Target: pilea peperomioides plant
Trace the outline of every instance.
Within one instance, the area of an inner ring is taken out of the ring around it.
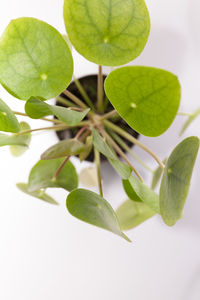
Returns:
[[[146,44],[150,30],[150,18],[144,0],[65,0],[64,9],[64,19],[70,44],[86,59],[99,65],[99,72],[97,78],[97,87],[93,94],[88,92],[77,78],[73,79],[80,97],[74,94],[68,88],[73,76],[73,60],[68,41],[55,29],[46,23],[33,18],[21,18],[11,21],[0,40],[0,83],[14,97],[25,101],[25,112],[12,111],[3,100],[0,100],[0,130],[10,134],[0,133],[0,146],[9,145],[14,156],[21,155],[27,148],[30,142],[32,132],[44,130],[62,131],[71,130],[72,138],[65,138],[45,151],[30,172],[27,184],[21,183],[17,184],[18,188],[27,194],[56,205],[58,203],[45,192],[49,188],[62,188],[69,192],[66,205],[69,212],[76,217],[84,221],[108,230],[128,240],[122,231],[133,228],[156,214],[160,214],[167,225],[174,225],[182,216],[183,207],[187,196],[194,165],[199,147],[199,137],[188,137],[178,145],[164,162],[154,153],[137,139],[137,135],[131,134],[134,130],[140,134],[151,137],[159,136],[168,129],[177,115],[181,96],[181,87],[176,76],[166,70],[141,66],[125,66],[114,69],[105,79],[102,73],[102,66],[116,67],[127,63],[139,56]],[[101,155],[105,157],[120,176],[126,193],[129,199],[115,212],[110,205],[103,197],[103,191],[101,175]],[[78,187],[78,177],[74,166],[70,161],[70,156],[78,155],[81,161],[90,156],[95,160],[99,194]],[[135,157],[129,145],[137,145],[153,157],[159,165],[153,175],[152,188],[148,187],[125,153],[128,152]],[[16,115],[53,122],[53,126],[33,129],[25,122],[18,123]],[[153,191],[156,186],[162,176],[159,196]],[[58,105],[53,105],[45,102],[55,97]],[[122,121],[125,126],[118,126]]]

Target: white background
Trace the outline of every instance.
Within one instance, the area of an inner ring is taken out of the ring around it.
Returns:
[[[45,134],[35,134],[30,149],[24,156],[17,159],[12,157],[6,147],[0,149],[0,290],[0,299],[5,300],[103,300],[195,300],[200,299],[200,237],[199,160],[197,164],[185,210],[185,217],[173,228],[166,227],[159,217],[155,217],[136,229],[127,233],[134,243],[129,244],[110,233],[81,222],[70,216],[65,207],[66,192],[59,190],[50,192],[61,203],[59,207],[51,206],[38,200],[25,195],[16,189],[15,182],[26,182],[30,169],[39,158],[42,151],[57,141],[53,132]],[[152,28],[149,42],[143,53],[134,63],[165,68],[177,74],[182,84],[182,103],[181,110],[190,112],[198,106],[200,101],[200,32],[200,7],[199,0],[148,0],[147,4],[151,14]],[[0,32],[2,32],[12,18],[27,16],[37,17],[51,24],[63,33],[65,32],[62,16],[62,10],[63,0],[0,0]],[[179,140],[178,133],[184,121],[184,117],[178,117],[167,133],[157,139],[144,138],[140,139],[151,147],[161,158],[165,157]],[[112,170],[105,165],[104,171],[105,195],[115,209],[126,197],[121,186],[120,181]],[[96,66],[86,61],[74,53],[77,60],[75,67],[76,75],[96,72]],[[0,87],[0,97],[5,101],[15,110],[23,110],[23,103],[13,98]],[[191,135],[200,135],[199,124],[199,119],[185,132],[185,137]],[[149,165],[156,167],[150,157],[137,149],[137,151]],[[33,128],[46,124],[33,120],[31,124]],[[148,175],[142,174],[149,181]]]

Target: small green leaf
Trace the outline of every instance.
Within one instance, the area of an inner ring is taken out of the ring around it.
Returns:
[[[126,193],[129,198],[130,199],[134,201],[140,202],[142,201],[140,197],[138,196],[130,183],[130,181],[128,180],[124,180],[122,181],[124,189]]]
[[[0,99],[0,131],[16,133],[19,132],[20,128],[19,123],[15,115],[14,114],[7,105],[7,104]]]
[[[76,189],[69,194],[67,198],[67,203],[66,203],[68,211],[75,217],[90,224],[97,226],[110,231],[124,238],[128,241],[130,241],[121,231],[116,215],[114,211],[110,205],[104,198],[93,192],[83,189]]]
[[[117,216],[122,230],[126,231],[132,229],[136,227],[148,219],[154,216],[155,214],[148,206],[141,202],[135,202],[131,200],[127,200],[117,209],[116,214]]]
[[[163,170],[159,165],[154,172],[153,175],[152,179],[151,188],[154,190],[158,184],[163,172]],[[166,158],[163,162],[165,164],[167,160]]]
[[[51,204],[58,205],[58,203],[50,196],[42,190],[38,190],[31,192],[29,191],[28,186],[27,184],[23,183],[18,183],[17,186],[21,191],[31,196],[39,199],[49,203]]]
[[[116,171],[120,176],[123,179],[128,179],[130,176],[132,172],[132,168],[119,160],[120,159],[108,159],[110,163]]]
[[[29,145],[31,140],[31,133],[26,133],[28,134],[25,134],[21,136],[21,140],[24,140],[24,143],[28,146],[20,146],[14,145],[10,146],[10,150],[12,155],[17,157],[18,156],[22,155],[28,148]],[[28,123],[24,122],[20,122],[20,131],[24,131],[32,129],[31,128]]]
[[[41,159],[44,160],[46,160],[58,158],[68,156],[77,155],[81,153],[85,149],[85,145],[79,141],[75,139],[67,139],[69,140],[64,140],[54,145],[48,149],[41,155]]]
[[[180,100],[180,84],[176,76],[171,73],[164,70],[148,67],[129,66],[117,69],[111,72],[105,80],[105,92],[111,103],[124,120],[136,131],[146,136],[159,136],[167,130],[173,121],[178,111]]]
[[[87,59],[97,64],[109,66],[116,66],[124,64],[136,58],[141,53],[145,46],[150,32],[150,20],[148,11],[146,6],[144,0],[125,0],[121,1],[117,0],[106,0],[102,1],[96,0],[88,1],[90,0],[65,0],[64,9],[64,19],[69,38],[76,50]]]
[[[50,188],[58,187],[62,188],[68,191],[72,191],[73,189],[77,188],[78,184],[78,177],[75,169],[73,165],[70,161],[67,162],[55,180],[53,178],[60,165],[62,164],[63,160],[64,159],[53,159],[55,160],[51,160],[47,161],[48,160],[42,161],[40,160],[32,169],[29,175],[28,184],[28,188],[30,192],[36,191],[42,188],[52,187]]]
[[[38,99],[32,97],[26,102],[25,107],[26,114],[30,117],[34,119],[39,119],[45,117],[45,116],[54,115],[61,121],[65,123],[70,126],[73,126],[77,124],[84,119],[87,114],[90,110],[91,109],[87,109],[81,112],[70,110],[70,108],[67,108],[59,106],[50,105]]]
[[[80,160],[81,161],[85,160],[88,156],[92,150],[93,146],[92,141],[92,136],[88,136],[86,140],[85,146],[85,150],[82,152],[81,152],[79,156]]]
[[[180,136],[182,135],[191,124],[192,122],[196,120],[196,119],[200,114],[200,109],[198,108],[194,113],[189,116],[182,129],[181,128]]]
[[[136,201],[134,200],[138,201],[139,199],[147,205],[155,212],[159,214],[160,213],[159,202],[159,196],[151,189],[143,183],[136,179],[136,178],[132,176],[128,179],[131,187],[134,190],[130,193],[129,194],[133,196],[133,192],[135,193],[137,197],[132,200]]]
[[[25,143],[24,138],[22,135],[16,136],[18,135],[8,135],[0,133],[0,147],[2,146],[13,145],[17,145],[27,147],[29,146]]]
[[[176,147],[172,152],[167,162],[164,172],[161,184],[160,191],[160,205],[161,215],[164,221],[167,225],[172,226],[182,217],[182,213],[185,202],[188,194],[192,173],[198,152],[199,148],[199,137],[189,137],[184,140],[179,144]]]
[[[23,100],[27,100],[31,97],[39,97],[43,99],[50,99],[59,95],[62,91],[66,89],[72,78],[73,70],[73,62],[70,50],[67,44],[60,33],[54,28],[46,23],[33,18],[20,18],[10,22],[3,35],[0,40],[0,83],[12,94],[16,97]]]
[[[98,132],[97,130],[93,129],[92,131],[93,141],[94,147],[101,153],[108,158],[116,160],[117,158],[116,154],[115,153],[107,143],[101,136]]]

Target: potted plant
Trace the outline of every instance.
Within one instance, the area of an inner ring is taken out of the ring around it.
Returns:
[[[19,189],[30,195],[53,204],[58,203],[46,193],[46,188],[62,188],[69,192],[66,202],[67,209],[72,215],[84,221],[108,230],[128,240],[130,239],[121,231],[133,228],[156,214],[160,214],[167,225],[172,226],[181,218],[190,183],[192,173],[199,147],[199,137],[188,137],[179,143],[164,162],[150,149],[139,141],[138,134],[153,137],[163,134],[170,126],[177,115],[181,96],[180,84],[176,76],[168,71],[151,67],[137,66],[120,66],[128,63],[138,57],[146,45],[150,30],[150,20],[148,11],[144,0],[119,1],[115,0],[101,2],[96,0],[83,1],[65,0],[64,9],[64,17],[67,33],[67,40],[54,28],[45,22],[32,18],[21,18],[11,21],[0,40],[0,83],[14,97],[25,101],[25,112],[17,112],[10,109],[4,101],[0,99],[0,130],[4,132],[0,134],[0,146],[10,145],[12,154],[19,156],[28,148],[32,132],[46,130],[56,131],[61,140],[41,154],[40,160],[31,169],[27,183],[17,183]],[[123,185],[129,199],[115,212],[103,195],[101,172],[101,163],[104,156],[122,179]],[[76,155],[82,161],[89,157],[94,161],[99,190],[99,194],[78,187],[78,177],[74,166],[70,161],[70,157]],[[136,145],[144,150],[159,164],[153,175],[152,186],[148,187],[141,176],[127,156],[126,152],[132,153],[131,145]],[[73,61],[69,44],[88,60],[100,65],[97,80],[93,77],[81,79],[74,78],[74,82],[70,84],[73,74]],[[34,119],[41,119],[54,125],[32,130],[26,122],[19,123],[16,115],[21,115]],[[102,66],[117,67],[105,78],[102,71]],[[159,181],[162,176],[159,195],[154,190]],[[56,97],[56,105],[51,105],[45,101]]]

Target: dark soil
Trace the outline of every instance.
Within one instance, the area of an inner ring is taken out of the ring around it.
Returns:
[[[89,75],[91,76],[87,76],[80,78],[79,79],[79,80],[84,89],[94,104],[96,104],[97,94],[97,75]],[[123,119],[119,117],[115,120],[111,121],[114,123],[136,138],[138,138],[139,134],[132,129]],[[57,136],[59,140],[62,140],[74,137],[80,128],[72,128],[74,129],[69,129],[57,132],[56,133]],[[74,82],[73,82],[68,86],[67,90],[68,90],[79,98],[84,102],[85,102]],[[105,113],[112,111],[114,109],[109,100],[106,106]],[[93,151],[92,151],[86,160],[91,162],[94,160],[94,156]],[[132,143],[123,138],[122,138],[125,143],[130,147],[132,146]],[[62,94],[60,96],[71,101],[66,95]],[[56,100],[56,105],[61,106],[65,106],[57,101]],[[101,155],[101,159],[105,159],[105,157]],[[104,76],[104,81],[106,77],[107,76]]]

